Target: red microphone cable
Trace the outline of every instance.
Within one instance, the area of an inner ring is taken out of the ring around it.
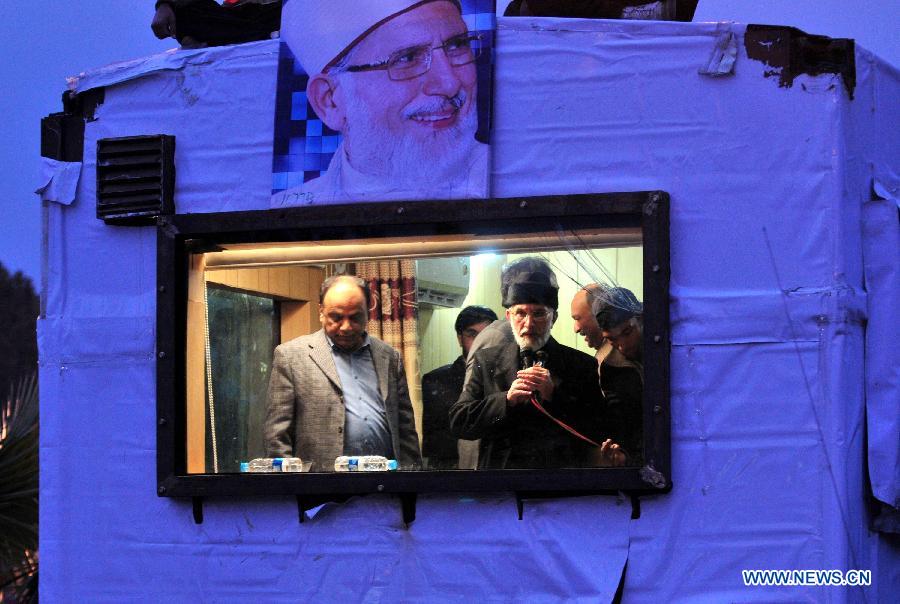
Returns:
[[[545,409],[537,399],[534,393],[533,393],[530,399],[533,406],[542,413],[565,430],[578,438],[587,442],[599,448],[601,447],[601,445],[589,438],[583,435],[564,422],[556,418]]]
[[[564,422],[556,418],[545,409],[539,401],[536,392],[532,392],[530,400],[533,406],[539,411],[569,433],[586,442],[600,448],[601,445],[589,438],[583,435]],[[547,353],[540,349],[535,355],[537,360],[532,366],[543,367],[547,360]]]

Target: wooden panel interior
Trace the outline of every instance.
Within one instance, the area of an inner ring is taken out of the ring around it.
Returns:
[[[205,457],[207,412],[206,407],[205,334],[204,272],[206,282],[215,283],[254,294],[271,296],[280,301],[281,315],[280,335],[282,342],[319,330],[318,295],[325,272],[323,268],[295,266],[244,269],[206,270],[204,256],[191,256],[188,290],[188,319],[186,359],[187,381],[186,403],[187,407],[187,473],[203,473],[207,470]]]
[[[320,324],[317,309],[317,305],[311,302],[288,302],[286,301],[281,303],[281,341],[286,342],[299,336],[311,333],[319,329]]]
[[[186,351],[186,424],[187,473],[205,473],[205,426],[206,420],[205,397],[205,314],[203,274],[205,269],[203,256],[192,256],[188,284]]]

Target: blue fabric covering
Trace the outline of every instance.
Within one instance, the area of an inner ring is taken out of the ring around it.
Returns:
[[[868,470],[873,494],[883,502],[900,509],[900,357],[897,335],[900,331],[900,264],[897,259],[900,248],[900,147],[893,132],[884,125],[900,123],[900,104],[882,102],[883,95],[896,93],[897,70],[888,66],[866,50],[857,50],[858,103],[852,103],[849,123],[853,135],[852,148],[867,148],[869,153],[849,153],[847,174],[855,186],[848,198],[861,203],[860,230],[849,230],[859,237],[862,245],[864,281],[867,292],[867,321],[865,355],[865,387],[868,451]]]
[[[399,504],[389,497],[369,497],[323,508],[302,526],[292,497],[206,501],[204,525],[193,524],[190,503],[155,495],[155,232],[106,226],[94,218],[96,139],[163,131],[178,136],[176,201],[179,213],[268,209],[272,180],[272,122],[278,46],[276,41],[171,55],[89,74],[72,83],[77,90],[108,84],[104,103],[86,126],[85,161],[75,204],[47,207],[46,317],[40,321],[41,455],[41,594],[48,601],[393,601],[609,602],[627,558],[625,601],[892,601],[900,591],[900,552],[895,542],[868,529],[867,488],[886,503],[897,498],[897,221],[898,151],[896,121],[900,74],[858,48],[856,100],[850,101],[836,75],[802,76],[784,89],[743,52],[741,25],[503,19],[498,22],[493,191],[502,196],[663,189],[671,194],[672,425],[673,491],[642,501],[640,520],[630,520],[631,507],[614,496],[527,502],[523,521],[516,520],[513,495],[422,496],[411,528],[401,527]],[[873,587],[744,588],[739,571],[749,569],[872,569]],[[731,28],[740,42],[734,77],[714,79],[698,75],[719,35]],[[873,197],[873,178],[884,193]]]

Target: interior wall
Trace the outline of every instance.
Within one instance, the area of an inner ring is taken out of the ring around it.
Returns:
[[[319,289],[324,278],[324,272],[321,268],[300,266],[206,270],[203,255],[193,255],[190,273],[189,286],[186,372],[187,390],[186,412],[187,416],[186,439],[187,467],[189,473],[202,473],[206,471],[206,428],[210,414],[207,407],[206,351],[205,342],[206,312],[205,289],[202,280],[255,294],[270,296],[281,301],[281,317],[280,336],[282,342],[318,330],[320,325],[317,303]]]
[[[250,268],[218,270],[208,270],[205,274],[206,280],[249,292],[272,296],[281,301],[281,343],[286,342],[301,335],[312,333],[321,327],[318,310],[318,297],[321,284],[325,277],[325,270],[315,267],[290,266],[284,267]]]
[[[500,271],[506,260],[506,254],[480,254],[470,258],[470,278],[469,291],[460,308],[443,308],[431,306],[419,306],[419,332],[422,376],[436,368],[453,362],[461,353],[454,328],[456,318],[462,307],[474,304],[488,306],[500,317],[504,312],[499,291]]]

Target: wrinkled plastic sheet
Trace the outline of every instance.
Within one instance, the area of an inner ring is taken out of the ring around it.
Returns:
[[[187,51],[187,58],[181,58],[178,53],[157,55],[146,60],[146,73],[140,78],[136,66],[110,67],[96,75],[90,73],[79,76],[77,90],[90,86],[106,85],[103,103],[95,110],[95,119],[85,131],[85,149],[94,149],[98,139],[121,136],[168,134],[176,137],[175,161],[177,168],[175,200],[176,212],[189,213],[268,209],[271,189],[271,163],[274,105],[278,52],[278,39],[243,45],[220,47],[203,51]],[[85,170],[93,175],[96,169],[96,153],[85,153]],[[84,197],[93,205],[93,190],[85,189]],[[209,183],[216,183],[214,192],[209,189]]]
[[[659,189],[671,194],[673,492],[642,500],[640,520],[630,520],[631,506],[616,496],[526,502],[523,521],[517,520],[512,494],[422,495],[411,527],[402,527],[398,500],[376,495],[324,507],[301,526],[294,498],[216,499],[204,502],[204,524],[193,524],[190,502],[155,496],[155,231],[107,226],[94,217],[94,153],[87,152],[75,204],[50,206],[47,221],[47,316],[38,324],[41,359],[41,591],[47,601],[197,600],[330,601],[610,601],[626,561],[625,601],[841,600],[869,602],[900,590],[898,550],[867,531],[864,489],[867,358],[892,343],[867,337],[863,324],[878,302],[866,294],[859,230],[864,179],[841,172],[844,158],[875,161],[896,145],[895,133],[879,148],[846,141],[848,102],[833,76],[801,77],[792,89],[781,88],[741,51],[742,28],[734,25],[499,19],[497,46],[493,184],[495,197]],[[176,209],[184,213],[268,208],[270,186],[272,119],[277,43],[263,41],[237,50],[213,49],[79,76],[75,90],[107,86],[104,102],[86,128],[85,149],[105,137],[160,133],[177,135]],[[873,568],[878,591],[826,588],[744,588],[739,572],[745,568]],[[713,78],[698,73],[729,32],[739,41],[733,76]],[[896,98],[896,81],[890,80],[877,98]],[[882,414],[896,425],[896,407]]]
[[[59,203],[65,205],[70,205],[75,200],[78,183],[83,165],[79,162],[64,162],[42,157],[39,178],[39,185],[35,192],[44,201]]]
[[[142,79],[153,73],[169,71],[182,71],[194,68],[201,68],[215,64],[215,69],[219,69],[234,60],[242,61],[248,59],[257,64],[266,62],[260,57],[266,53],[275,53],[277,59],[278,44],[276,40],[189,50],[173,49],[153,55],[114,63],[67,78],[68,89],[77,93],[92,89],[129,82],[136,79]]]
[[[883,62],[864,49],[857,49],[857,64],[859,103],[853,103],[849,119],[853,134],[852,145],[854,151],[848,154],[846,174],[853,181],[860,210],[859,219],[864,282],[867,293],[867,319],[865,359],[865,393],[868,430],[868,471],[872,492],[877,499],[893,507],[893,514],[900,515],[900,382],[900,348],[896,342],[900,327],[900,194],[900,151],[895,128],[884,128],[888,124],[900,124],[900,105],[896,101],[900,87],[900,70]]]
[[[864,256],[869,309],[869,328],[867,335],[866,391],[868,426],[868,463],[873,492],[877,498],[900,509],[900,388],[900,350],[895,339],[900,332],[900,235],[898,196],[878,184],[873,199],[863,208]],[[895,250],[892,255],[884,250]]]
[[[517,518],[515,500],[507,494],[421,496],[417,503],[417,519],[408,529],[403,525],[399,500],[389,496],[369,496],[323,507],[300,525],[295,498],[215,499],[204,501],[204,524],[193,523],[190,501],[158,498],[155,492],[155,403],[153,360],[124,355],[120,360],[87,360],[77,363],[44,363],[41,374],[42,404],[41,495],[42,597],[48,601],[85,600],[227,601],[248,599],[269,602],[327,601],[340,602],[456,601],[480,599],[490,591],[496,601],[611,601],[628,553],[631,506],[626,498],[606,497],[526,501],[523,520]],[[56,326],[41,322],[42,348]]]

